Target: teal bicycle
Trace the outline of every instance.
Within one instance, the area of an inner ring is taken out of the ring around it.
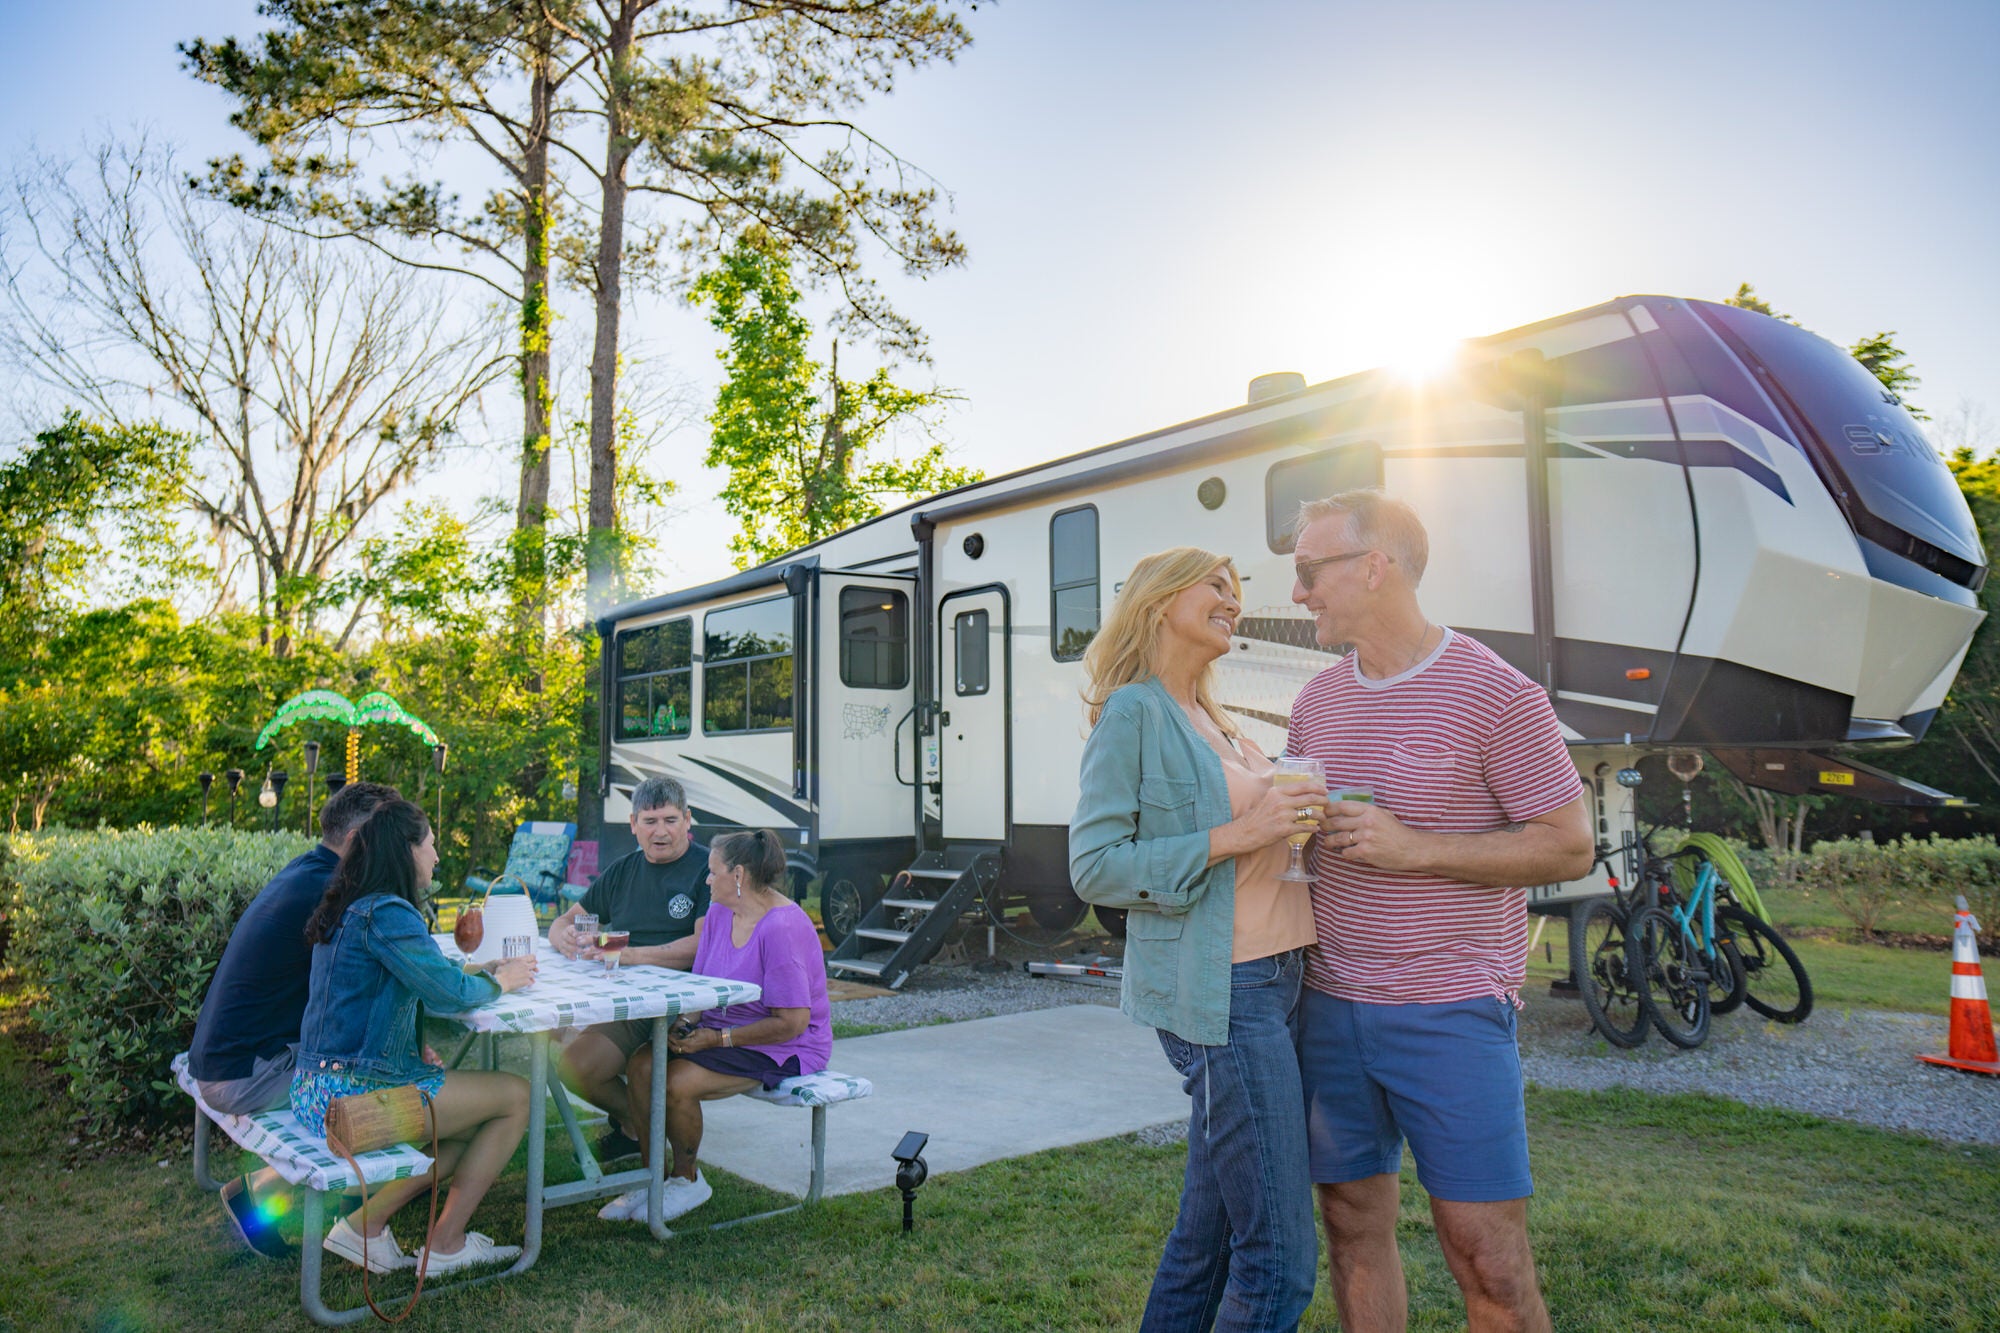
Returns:
[[[1725,1014],[1745,1003],[1748,978],[1740,952],[1723,918],[1729,909],[1718,907],[1725,886],[1713,862],[1699,849],[1690,847],[1668,856],[1646,854],[1638,903],[1626,927],[1627,968],[1643,1014],[1668,1042],[1688,1049],[1704,1043],[1714,1014]],[[1685,896],[1676,888],[1676,863],[1689,867]]]

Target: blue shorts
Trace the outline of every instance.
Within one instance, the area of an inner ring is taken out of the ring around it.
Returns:
[[[1300,1049],[1312,1180],[1319,1183],[1344,1183],[1400,1171],[1403,1141],[1408,1139],[1421,1184],[1432,1197],[1469,1203],[1509,1200],[1532,1195],[1515,1010],[1507,998],[1485,997],[1440,1004],[1372,1004],[1343,1000],[1306,988],[1301,1014]]]

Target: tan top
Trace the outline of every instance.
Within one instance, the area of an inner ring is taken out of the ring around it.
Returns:
[[[1235,858],[1235,906],[1232,963],[1254,960],[1317,942],[1308,884],[1283,882],[1279,877],[1289,863],[1290,845],[1283,840]],[[1232,818],[1242,816],[1271,784],[1272,762],[1254,747],[1240,741],[1233,748],[1219,752],[1229,790]]]

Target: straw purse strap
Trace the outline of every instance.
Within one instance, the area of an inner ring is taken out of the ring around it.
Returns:
[[[430,1255],[430,1242],[437,1215],[439,1185],[437,1172],[438,1140],[435,1109],[430,1095],[414,1085],[399,1085],[334,1099],[326,1114],[326,1139],[329,1146],[349,1163],[360,1185],[363,1211],[367,1202],[367,1181],[354,1155],[415,1139],[428,1121],[431,1159],[430,1215],[415,1290],[403,1310],[393,1317],[385,1314],[373,1299],[367,1257],[368,1238],[364,1227],[361,1232],[364,1299],[378,1320],[391,1324],[400,1323],[412,1313],[422,1294]]]

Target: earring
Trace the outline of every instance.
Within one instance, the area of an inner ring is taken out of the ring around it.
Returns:
[[[743,886],[741,877],[739,876],[736,881],[735,896],[740,900],[743,895]]]

